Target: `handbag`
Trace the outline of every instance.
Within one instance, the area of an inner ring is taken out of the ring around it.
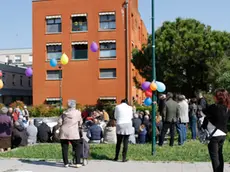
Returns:
[[[205,144],[209,144],[210,141],[212,137],[217,130],[216,126],[215,129],[210,133],[208,130],[201,127],[199,133],[199,139],[200,143]]]

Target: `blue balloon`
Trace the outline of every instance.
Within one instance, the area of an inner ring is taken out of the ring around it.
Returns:
[[[162,93],[163,92],[166,90],[166,87],[164,83],[156,81],[157,89],[157,91]]]
[[[144,101],[144,103],[146,106],[150,106],[152,103],[152,99],[148,97],[148,99],[147,97]]]
[[[57,65],[57,60],[53,58],[53,59],[50,60],[50,66],[52,67],[56,67]]]

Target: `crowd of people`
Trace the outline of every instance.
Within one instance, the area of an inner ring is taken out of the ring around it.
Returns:
[[[81,165],[83,129],[85,128],[87,132],[86,136],[88,137],[90,143],[99,144],[101,143],[116,144],[115,156],[114,161],[118,160],[121,144],[123,141],[122,161],[126,163],[127,159],[128,144],[144,144],[152,140],[152,116],[148,110],[142,111],[136,111],[135,107],[129,105],[125,98],[115,107],[114,118],[111,120],[109,114],[104,110],[96,110],[89,113],[82,112],[76,108],[76,100],[68,100],[68,107],[59,118],[56,125],[51,129],[44,120],[41,124],[34,124],[34,121],[29,119],[29,114],[26,105],[21,111],[19,107],[14,109],[3,107],[0,112],[0,152],[21,146],[31,145],[39,142],[43,143],[50,142],[61,142],[63,160],[65,167],[69,167],[68,152],[68,147],[70,143],[72,144],[76,166],[81,168]],[[213,130],[208,147],[209,153],[212,161],[212,165],[215,172],[223,172],[223,168],[224,164],[222,151],[227,131],[227,125],[230,114],[229,110],[230,106],[230,98],[228,93],[225,89],[220,89],[215,92],[215,104],[208,106],[207,102],[201,93],[197,98],[188,99],[183,95],[169,93],[168,91],[167,95],[162,94],[159,98],[158,105],[158,111],[156,117],[156,133],[159,146],[163,146],[166,134],[169,133],[170,137],[169,145],[174,146],[175,129],[178,134],[178,146],[186,143],[188,128],[190,128],[192,135],[191,140],[197,140],[198,120],[204,118],[201,128],[210,129],[209,123],[212,123]]]

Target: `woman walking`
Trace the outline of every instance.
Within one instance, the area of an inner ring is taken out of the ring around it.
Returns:
[[[230,110],[229,112],[230,104],[229,93],[224,89],[218,89],[215,93],[215,98],[216,104],[214,104],[203,110],[203,112],[206,116],[203,123],[202,127],[207,129],[211,133],[215,132],[214,133],[208,145],[208,148],[210,156],[212,162],[213,172],[224,172],[224,166],[223,151],[223,147],[227,133],[227,126],[228,122],[230,119]]]
[[[60,139],[62,150],[62,154],[65,167],[67,167],[69,166],[68,157],[68,150],[69,142],[72,144],[73,148],[73,150],[75,150],[76,167],[78,168],[82,166],[80,162],[80,154],[81,148],[80,141],[79,126],[81,126],[82,122],[81,112],[80,111],[76,109],[76,101],[74,100],[68,100],[68,108],[61,116],[58,121],[58,125],[60,126]]]

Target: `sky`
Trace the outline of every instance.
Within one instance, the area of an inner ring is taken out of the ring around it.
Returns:
[[[230,6],[230,0],[221,0],[217,1],[211,0],[155,0],[155,29],[160,27],[164,21],[174,21],[177,17],[186,18],[193,18],[198,20],[205,24],[210,25],[214,30],[230,31],[230,16],[227,12]],[[23,48],[28,48],[32,47],[32,0],[0,0],[0,49]],[[149,32],[151,32],[151,0],[139,0],[139,10],[142,17]]]

